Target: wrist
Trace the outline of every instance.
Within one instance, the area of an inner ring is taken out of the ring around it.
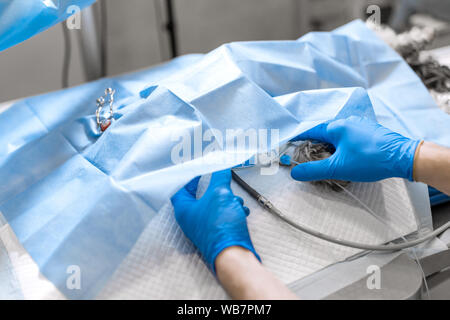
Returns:
[[[417,151],[414,162],[414,180],[420,182],[439,188],[441,183],[439,181],[449,181],[450,177],[449,171],[450,155],[449,149],[430,142],[424,142]]]
[[[216,269],[218,273],[225,270],[232,268],[239,267],[240,264],[246,265],[246,264],[255,262],[260,263],[256,257],[253,252],[245,248],[238,246],[232,246],[226,248],[219,253],[216,258],[215,263]]]
[[[420,150],[423,144],[424,144],[424,140],[423,140],[421,141],[420,141],[416,149],[414,154],[413,171],[413,181],[419,181],[418,178],[418,172],[420,169],[418,168],[419,164],[419,156]]]
[[[261,260],[259,256],[256,252],[252,244],[245,242],[234,241],[232,242],[227,242],[223,243],[216,247],[215,253],[212,257],[210,262],[210,266],[214,274],[217,275],[217,265],[222,263],[222,267],[224,261],[227,262],[231,259],[238,257],[247,260],[251,259],[259,263]]]
[[[419,148],[423,141],[419,140],[407,139],[396,151],[397,155],[394,159],[394,166],[393,164],[394,173],[398,173],[393,175],[395,178],[395,176],[410,180],[410,181],[414,181],[414,176],[415,158]]]
[[[299,299],[283,283],[278,280],[267,270],[261,264],[256,257],[254,253],[241,247],[233,246],[222,251],[218,256],[216,262],[218,279],[231,298],[236,299],[271,299]]]
[[[417,152],[414,162],[414,166],[415,170],[414,175],[414,180],[427,184],[435,188],[448,195],[450,195],[450,153],[450,149],[430,142],[424,142]]]
[[[223,284],[226,283],[234,287],[241,287],[241,290],[245,290],[247,286],[245,283],[248,279],[248,276],[244,276],[251,270],[254,270],[262,267],[259,260],[258,260],[253,252],[245,248],[238,246],[232,246],[226,248],[218,254],[215,263],[216,272],[218,280]]]

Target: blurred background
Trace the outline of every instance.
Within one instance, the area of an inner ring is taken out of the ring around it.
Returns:
[[[136,70],[167,61],[175,55],[181,55],[191,53],[206,53],[226,42],[248,40],[276,40],[295,39],[310,31],[328,31],[357,18],[366,19],[371,13],[366,10],[371,5],[379,5],[381,22],[390,24],[396,31],[400,31],[412,25],[433,25],[440,32],[434,46],[450,45],[450,15],[449,0],[399,0],[395,1],[373,0],[218,0],[101,0],[92,8],[98,30],[103,25],[105,64],[103,70],[104,75],[111,76]],[[0,102],[60,89],[62,85],[62,73],[65,48],[70,45],[70,60],[68,71],[68,85],[72,86],[97,78],[95,67],[86,67],[80,39],[85,28],[82,21],[81,30],[67,30],[65,39],[63,28],[58,25],[14,47],[0,53]],[[102,25],[101,17],[105,17]]]

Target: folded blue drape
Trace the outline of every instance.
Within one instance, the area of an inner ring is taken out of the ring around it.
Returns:
[[[193,177],[242,163],[253,155],[273,148],[322,121],[354,115],[376,118],[384,125],[409,137],[425,139],[450,146],[450,117],[438,109],[421,81],[403,60],[360,21],[355,21],[332,32],[312,33],[294,41],[238,42],[224,45],[206,55],[188,55],[156,68],[111,79],[105,79],[68,89],[21,100],[0,115],[0,209],[22,243],[40,267],[41,272],[69,298],[92,298],[98,293],[130,250],[143,230],[174,192]],[[101,135],[95,123],[95,101],[108,86],[116,90],[116,121]],[[236,140],[226,135],[228,129],[243,129],[238,137],[244,136],[246,131],[263,129],[277,131],[277,135],[269,136],[268,145],[249,148],[237,147],[231,152],[224,152],[225,146]],[[66,284],[68,266],[77,265],[81,271],[81,289],[69,289]],[[210,129],[216,129],[207,140],[204,135]],[[173,161],[174,155],[182,157],[183,163]],[[192,146],[179,153],[180,146]],[[214,141],[216,148],[210,148]]]
[[[4,50],[24,41],[37,34],[66,19],[74,13],[71,6],[77,6],[80,10],[89,5],[95,2],[95,0],[4,0],[0,0],[0,51]]]

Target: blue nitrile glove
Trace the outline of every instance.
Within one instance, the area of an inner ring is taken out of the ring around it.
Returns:
[[[420,141],[407,138],[386,128],[375,122],[368,119],[353,116],[346,119],[335,120],[330,122],[323,123],[297,136],[294,140],[316,140],[332,144],[336,150],[332,156],[323,160],[309,162],[298,165],[292,169],[291,175],[295,180],[305,181],[329,179],[370,182],[392,177],[398,177],[413,180],[413,166],[415,151]]]
[[[210,268],[215,274],[215,260],[219,253],[226,248],[232,246],[239,246],[247,249],[254,253],[257,258],[260,259],[253,246],[250,237],[247,226],[246,218],[249,213],[249,209],[243,206],[243,199],[234,195],[230,187],[231,179],[231,170],[224,170],[212,174],[209,186],[203,196],[197,200],[196,195],[197,188],[200,177],[194,179],[176,193],[171,199],[175,212],[175,217],[181,228],[185,234],[194,244],[199,249]]]

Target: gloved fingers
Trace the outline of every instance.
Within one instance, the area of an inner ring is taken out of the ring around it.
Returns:
[[[244,200],[239,196],[235,196],[235,197],[243,207],[244,204]]]
[[[240,203],[243,208],[246,215],[247,217],[250,213],[250,211],[248,207],[244,206],[244,202],[243,198],[242,198],[239,196],[235,196],[235,199]]]
[[[176,209],[178,205],[184,206],[189,202],[195,202],[196,198],[196,193],[200,177],[196,177],[189,182],[176,193],[172,196],[171,200],[172,204]]]
[[[301,181],[310,181],[317,180],[332,179],[331,172],[332,172],[331,168],[332,162],[331,160],[333,156],[323,160],[316,161],[312,161],[300,164],[294,167],[291,171],[291,177],[296,180]]]
[[[225,187],[231,190],[230,186],[231,180],[231,172],[230,168],[225,170],[217,171],[212,174],[210,182],[207,191],[213,189],[217,187]]]
[[[194,202],[195,200],[195,198],[183,187],[176,193],[171,197],[171,202],[174,207],[176,211],[178,207],[183,207],[187,204],[185,203]]]
[[[200,176],[197,176],[188,183],[185,187],[188,192],[195,198],[196,196],[198,185],[200,178]]]
[[[244,206],[244,202],[243,198],[239,196],[235,196],[234,199],[238,201],[244,210],[244,211],[247,217],[250,213],[250,211],[248,207]]]
[[[324,122],[300,134],[292,139],[290,140],[292,141],[307,140],[316,140],[333,144],[329,135],[327,131],[328,122]]]

